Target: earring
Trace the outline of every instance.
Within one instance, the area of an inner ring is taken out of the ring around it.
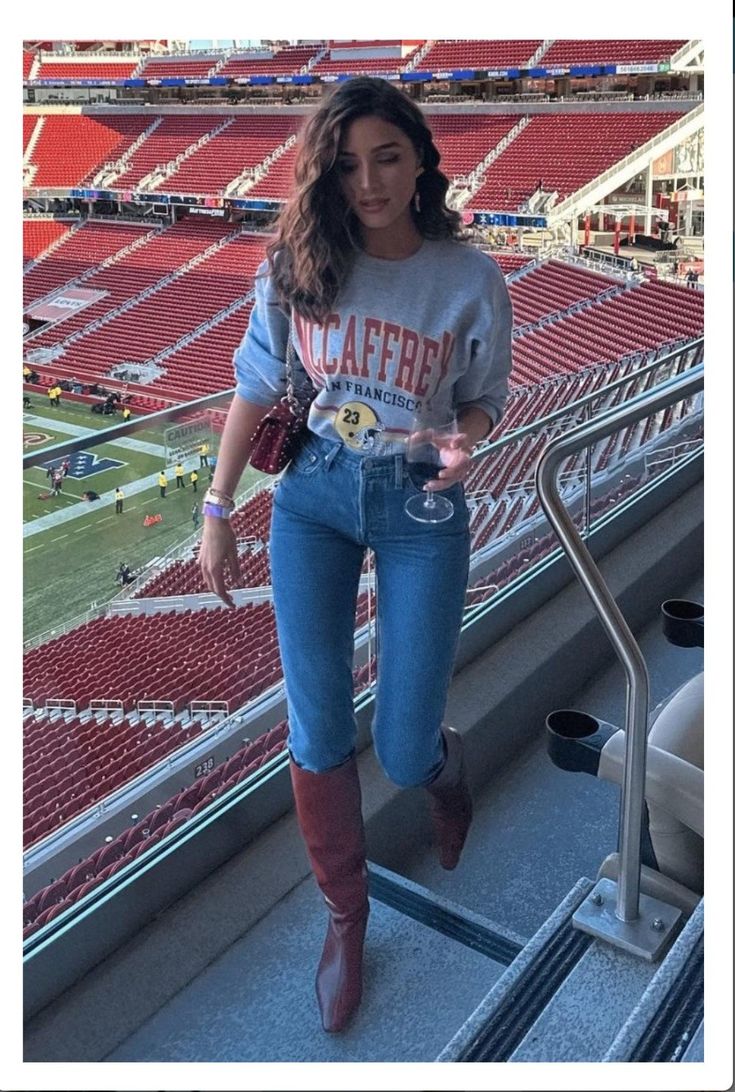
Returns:
[[[413,201],[415,210],[418,213],[420,213],[421,209],[420,195],[417,189],[414,195]]]

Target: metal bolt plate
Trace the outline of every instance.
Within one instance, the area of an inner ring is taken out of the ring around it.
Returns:
[[[573,926],[615,946],[652,962],[661,958],[678,930],[682,917],[682,911],[650,896],[641,893],[639,897],[639,917],[633,922],[623,922],[616,916],[617,884],[614,880],[602,878],[574,914],[572,920]],[[654,926],[654,922],[662,923]]]

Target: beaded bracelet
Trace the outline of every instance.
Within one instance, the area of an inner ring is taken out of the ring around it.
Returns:
[[[212,516],[222,519],[229,520],[232,512],[231,508],[215,504],[211,502],[205,501],[202,505],[201,511],[203,516]]]

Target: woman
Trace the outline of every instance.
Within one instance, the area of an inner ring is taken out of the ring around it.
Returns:
[[[496,263],[462,241],[459,215],[444,204],[449,181],[438,169],[439,155],[419,108],[386,81],[360,76],[344,83],[319,107],[305,128],[295,169],[296,186],[279,219],[277,233],[256,281],[256,301],[245,338],[234,356],[237,386],[225,427],[212,488],[206,499],[200,561],[206,585],[232,607],[224,581],[224,565],[239,579],[235,538],[227,521],[235,488],[250,455],[252,434],[267,410],[284,392],[289,321],[297,355],[318,391],[310,410],[308,439],[276,487],[270,540],[274,603],[288,704],[290,769],[299,823],[330,917],[316,983],[323,1025],[330,1032],[343,1028],[361,1001],[363,943],[368,914],[364,835],[355,751],[352,666],[356,598],[365,549],[375,551],[378,589],[378,677],[373,734],[376,753],[387,775],[398,785],[428,788],[441,864],[456,867],[473,810],[463,768],[461,736],[442,722],[462,617],[469,564],[469,523],[462,482],[471,470],[471,450],[497,424],[505,404],[511,360],[511,308],[503,277]],[[417,523],[403,511],[406,498],[417,493],[406,472],[405,449],[414,416],[428,401],[457,411],[460,430],[441,455],[444,467],[426,489],[447,490],[455,514],[441,525]]]

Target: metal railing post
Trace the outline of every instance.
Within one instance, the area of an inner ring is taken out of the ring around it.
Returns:
[[[540,502],[577,576],[589,597],[625,671],[627,685],[625,730],[626,746],[621,804],[620,859],[615,916],[624,926],[634,924],[639,918],[640,881],[640,843],[645,784],[649,687],[647,668],[639,648],[612,595],[560,498],[557,481],[560,466],[565,459],[601,439],[659,410],[692,396],[703,388],[703,368],[701,364],[686,373],[662,384],[658,389],[644,392],[625,406],[614,408],[596,420],[585,422],[549,443],[537,464],[536,481]],[[579,924],[583,927],[649,959],[652,949],[641,938],[619,929],[608,920],[601,925]]]

